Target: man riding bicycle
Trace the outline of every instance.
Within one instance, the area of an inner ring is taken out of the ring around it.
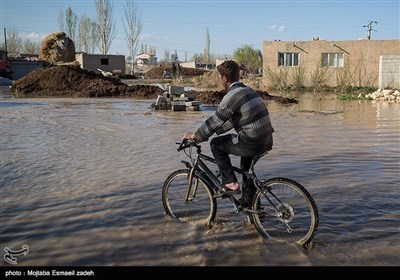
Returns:
[[[239,193],[240,187],[232,166],[229,155],[233,154],[241,157],[241,169],[248,170],[251,164],[252,158],[263,154],[272,149],[273,143],[273,135],[274,130],[271,124],[268,110],[259,94],[251,88],[246,86],[239,81],[239,77],[240,69],[238,64],[232,60],[228,60],[219,65],[217,69],[222,86],[227,91],[219,105],[215,113],[211,116],[199,127],[195,133],[186,132],[182,139],[195,140],[199,142],[207,141],[215,132],[218,136],[234,128],[237,134],[227,134],[213,138],[210,143],[210,147],[219,169],[222,178],[222,182],[224,186],[220,193],[222,195]],[[245,182],[245,178],[243,178],[243,185],[242,204],[243,207],[249,206],[256,190],[252,182]]]

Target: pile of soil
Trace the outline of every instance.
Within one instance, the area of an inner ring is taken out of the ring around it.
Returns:
[[[160,66],[159,67],[155,67],[146,72],[145,77],[148,79],[161,79],[163,74],[164,70],[166,70],[171,73],[172,73],[172,66],[168,66],[164,67]],[[181,67],[180,76],[186,78],[191,78],[196,76],[200,76],[209,71],[204,69],[199,69]]]
[[[188,91],[188,93],[190,93],[195,94],[196,98],[196,100],[200,101],[204,104],[219,104],[223,97],[226,93],[226,91],[222,90],[220,91]],[[272,100],[278,102],[282,104],[288,104],[297,103],[299,102],[295,99],[281,96],[274,96],[269,94],[268,92],[264,91],[257,90],[257,91],[261,96],[263,99],[268,100]]]
[[[11,88],[11,93],[17,98],[32,97],[126,97],[142,99],[155,99],[165,91],[157,86],[136,84],[132,85],[128,85],[116,79],[82,69],[78,66],[70,65],[60,65],[47,67],[33,71],[29,73],[14,83]],[[194,94],[198,100],[205,104],[219,104],[226,92],[224,91],[190,91],[189,93]],[[280,96],[272,96],[264,91],[258,91],[264,99],[270,100],[274,100],[281,103],[297,103],[297,100]],[[198,69],[192,69],[193,76]]]
[[[146,85],[135,85],[129,86],[112,77],[108,77],[89,71],[82,69],[78,66],[66,65],[59,65],[38,69],[29,73],[15,82],[11,88],[12,94],[16,97],[123,97],[146,98],[155,98],[164,92],[159,86]]]

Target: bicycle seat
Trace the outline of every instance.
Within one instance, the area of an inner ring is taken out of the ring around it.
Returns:
[[[252,160],[250,169],[252,169],[261,157],[265,156],[270,150],[267,150],[267,151],[259,155],[252,157]]]

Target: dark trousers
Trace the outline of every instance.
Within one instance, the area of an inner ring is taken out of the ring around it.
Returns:
[[[227,135],[219,136],[212,139],[210,143],[210,147],[219,169],[222,179],[223,185],[238,181],[234,172],[229,154],[240,156],[241,158],[241,169],[249,170],[251,163],[253,157],[260,155],[271,149],[272,147],[268,147],[265,143],[259,144],[251,144],[239,142],[236,134],[229,134]],[[252,182],[246,182],[246,178],[244,176],[243,180],[242,197],[245,199],[252,199],[256,189]]]

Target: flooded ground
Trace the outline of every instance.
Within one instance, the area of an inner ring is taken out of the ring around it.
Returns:
[[[0,249],[8,248],[18,250],[24,245],[29,245],[29,254],[18,257],[18,264],[25,266],[76,266],[326,266],[397,266],[400,262],[400,104],[368,101],[340,101],[334,98],[325,100],[308,96],[301,99],[299,104],[283,105],[271,101],[267,103],[275,130],[273,150],[256,165],[258,177],[289,177],[303,184],[313,196],[319,208],[320,222],[311,251],[300,247],[273,243],[262,238],[252,226],[247,226],[241,214],[235,214],[233,207],[224,200],[219,200],[216,224],[211,228],[173,221],[165,217],[161,199],[162,184],[169,173],[183,166],[180,162],[186,155],[177,152],[175,144],[186,130],[194,131],[216,108],[204,105],[199,112],[177,112],[155,111],[149,108],[152,100],[112,99],[18,99],[0,98],[1,139],[0,218]],[[204,151],[209,152],[208,142],[203,144]]]

